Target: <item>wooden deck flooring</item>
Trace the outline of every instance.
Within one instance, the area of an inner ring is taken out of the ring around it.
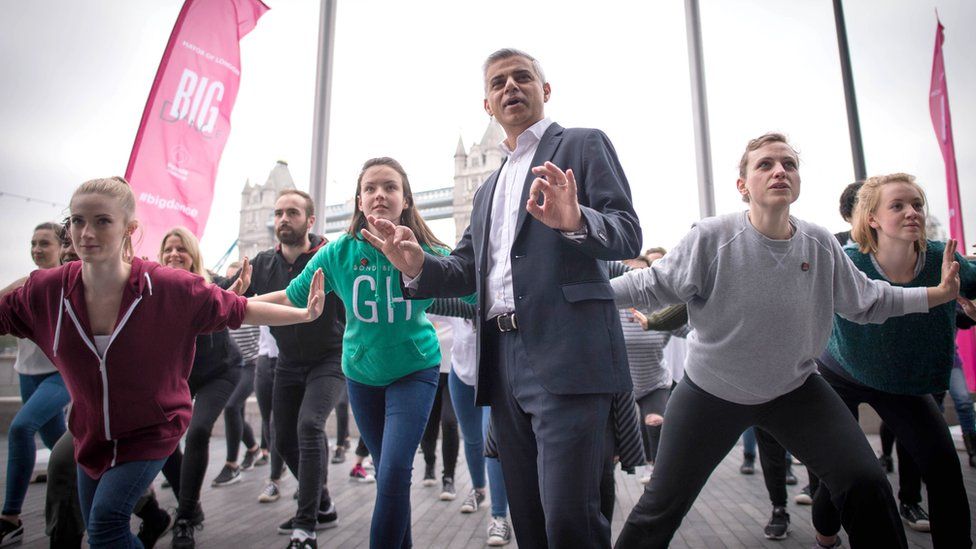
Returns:
[[[761,473],[745,477],[738,473],[742,450],[735,448],[712,475],[671,545],[676,548],[731,548],[735,547],[808,548],[814,543],[809,507],[794,505],[792,499],[807,479],[803,466],[795,468],[801,485],[789,487],[792,533],[787,540],[776,542],[765,540],[761,534],[770,510]],[[211,443],[211,460],[203,492],[203,505],[206,516],[205,528],[196,535],[198,548],[250,548],[285,547],[288,537],[276,534],[276,525],[294,513],[294,501],[290,498],[298,486],[290,475],[283,482],[283,497],[276,503],[260,504],[256,500],[264,485],[268,468],[260,467],[246,473],[242,482],[218,489],[211,488],[209,484],[222,465],[226,450],[223,438],[215,437]],[[423,458],[417,454],[411,498],[413,540],[417,548],[479,548],[485,546],[488,509],[466,515],[459,512],[461,501],[472,485],[461,452],[455,478],[459,498],[452,502],[438,501],[439,487],[422,487]],[[339,513],[339,527],[319,533],[319,548],[368,548],[369,525],[376,485],[350,482],[348,475],[352,457],[351,451],[347,463],[329,466],[329,485]],[[24,547],[48,547],[43,524],[44,484],[34,484],[30,487],[23,519],[26,527]],[[612,527],[615,538],[624,520],[644,489],[636,477],[617,471],[617,501]],[[976,510],[976,470],[963,466],[971,509]],[[907,530],[911,547],[931,548],[931,537]],[[159,488],[157,479],[157,488],[162,504],[169,509],[176,505],[171,491]],[[0,438],[0,455],[6,463],[6,438]],[[156,547],[169,547],[170,537],[167,533]],[[871,436],[871,442],[877,447],[877,436]],[[889,477],[893,484],[897,482],[895,474]]]

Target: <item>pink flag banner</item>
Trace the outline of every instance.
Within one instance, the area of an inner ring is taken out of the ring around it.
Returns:
[[[945,163],[949,216],[948,223],[950,236],[958,241],[960,250],[966,250],[957,170],[949,105],[947,85],[942,47],[944,42],[944,27],[938,19],[929,100],[930,112],[935,132]],[[976,390],[976,333],[971,329],[959,331],[956,339],[960,355],[963,360],[969,390]]]
[[[174,226],[185,226],[198,237],[202,236],[210,211],[219,161],[230,132],[230,117],[239,89],[241,72],[239,40],[254,28],[258,20],[269,8],[259,0],[186,0],[175,23],[152,86],[125,173],[137,200],[137,215],[143,231],[141,241],[137,242],[137,254],[155,260],[163,235]]]

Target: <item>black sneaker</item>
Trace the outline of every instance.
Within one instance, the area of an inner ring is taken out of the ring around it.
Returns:
[[[901,503],[899,507],[901,516],[911,529],[920,532],[930,532],[930,522],[929,517],[919,504],[909,504]]]
[[[251,469],[255,466],[257,458],[262,455],[261,451],[262,450],[258,449],[253,451],[249,450],[245,450],[245,454],[240,466],[240,471],[247,471]]]
[[[739,469],[740,474],[747,475],[751,475],[755,473],[755,458],[752,456],[744,456],[743,461]]]
[[[303,540],[296,538],[292,538],[288,544],[286,549],[317,549],[317,540],[314,538],[306,538]]]
[[[485,493],[472,489],[469,494],[462,503],[460,509],[460,513],[472,513],[479,509],[486,499]]]
[[[785,478],[785,484],[792,486],[798,484],[798,480],[793,472],[792,467],[788,467]]]
[[[452,501],[456,499],[456,491],[452,477],[443,477],[442,486],[442,491],[439,497],[440,501]]]
[[[436,478],[433,467],[427,466],[425,469],[424,477],[422,482],[423,486],[427,487],[436,486]]]
[[[225,464],[218,475],[212,482],[212,487],[221,487],[230,485],[241,481],[242,479],[241,467],[235,468]]]
[[[172,524],[172,520],[169,514],[164,510],[157,507],[150,515],[144,518],[139,529],[138,538],[146,549],[151,549],[160,537],[167,532]]]
[[[340,464],[345,462],[347,449],[346,447],[340,444],[341,445],[337,445],[334,453],[331,459],[331,464]]]
[[[10,545],[21,542],[23,538],[24,530],[22,521],[18,521],[17,525],[4,519],[0,519],[0,547],[4,547]]]
[[[315,528],[316,531],[323,530],[336,527],[338,518],[334,503],[330,502],[328,506],[325,510],[320,509],[317,514],[317,518]],[[290,518],[278,525],[278,533],[284,535],[291,534],[294,530],[293,522],[294,518]]]
[[[202,525],[194,525],[189,519],[178,519],[173,527],[172,549],[191,549],[195,548],[194,533],[195,529],[202,529]]]
[[[810,486],[806,485],[794,498],[794,503],[801,505],[812,505],[813,501]]]
[[[790,518],[785,507],[774,507],[771,517],[764,530],[764,535],[766,539],[775,540],[781,540],[786,538],[789,534]]]
[[[879,462],[883,469],[887,473],[893,473],[893,459],[891,455],[882,454],[879,458]]]

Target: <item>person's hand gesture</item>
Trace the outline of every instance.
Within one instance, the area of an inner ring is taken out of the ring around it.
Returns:
[[[239,276],[237,279],[229,289],[231,291],[238,295],[244,295],[250,285],[252,268],[249,263],[249,259],[245,257],[242,262],[242,265],[239,271]]]
[[[577,189],[575,177],[571,169],[564,171],[548,160],[543,166],[532,167],[532,172],[537,176],[530,188],[529,196],[526,206],[527,212],[547,226],[565,232],[572,232],[580,230],[583,225],[582,216],[577,197]],[[540,193],[543,198],[543,204],[539,205]]]
[[[409,278],[414,278],[419,275],[422,269],[424,260],[424,253],[411,229],[405,226],[395,224],[388,220],[368,215],[367,220],[369,224],[375,228],[378,234],[374,234],[367,229],[363,229],[361,233],[365,239],[387,257],[394,267]]]
[[[632,307],[631,311],[633,315],[644,331],[649,331],[649,322],[646,316],[638,310]]]
[[[307,321],[311,322],[315,320],[323,313],[325,297],[324,288],[324,274],[321,268],[316,270],[310,285],[306,310],[307,312]]]
[[[955,258],[955,254],[958,243],[955,239],[949,239],[946,243],[944,251],[941,270],[942,276],[939,286],[940,291],[944,292],[946,298],[946,302],[951,301],[959,295],[960,288],[959,265]]]

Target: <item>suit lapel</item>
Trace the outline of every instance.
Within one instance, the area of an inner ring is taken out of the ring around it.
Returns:
[[[562,137],[563,128],[556,123],[552,123],[541,138],[539,145],[532,160],[530,169],[527,174],[523,186],[515,233],[515,238],[517,239],[528,215],[524,205],[527,202],[531,185],[535,178],[531,170],[531,167],[539,166],[552,159],[557,149]]]

